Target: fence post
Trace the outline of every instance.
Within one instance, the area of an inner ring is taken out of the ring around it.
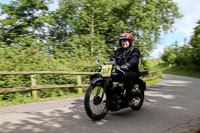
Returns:
[[[32,87],[37,85],[36,80],[36,79],[35,75],[31,75],[31,85]],[[32,94],[33,98],[37,98],[37,90],[33,90],[35,91],[32,91]]]
[[[81,79],[81,75],[77,75],[77,79],[78,85],[81,85],[82,83]],[[78,88],[78,93],[81,94],[82,92],[82,88]]]

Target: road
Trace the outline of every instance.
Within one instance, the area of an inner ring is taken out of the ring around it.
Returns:
[[[150,100],[150,102],[145,102],[141,110],[137,111],[133,111],[129,108],[121,110],[117,112],[109,112],[105,119],[96,122],[89,119],[84,110],[83,101],[83,97],[65,99],[45,102],[41,102],[17,105],[5,107],[0,107],[0,133],[184,133],[195,132],[200,125],[200,79],[191,78],[179,76],[167,75],[163,75],[163,81],[153,86],[148,87],[146,93],[146,98]]]

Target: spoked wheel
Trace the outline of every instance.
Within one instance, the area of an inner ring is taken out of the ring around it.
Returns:
[[[142,107],[144,100],[144,90],[140,90],[138,85],[135,85],[135,90],[134,91],[136,92],[133,92],[137,94],[132,98],[133,102],[132,100],[133,104],[131,106],[132,109],[134,110],[138,110]]]
[[[87,114],[91,119],[95,120],[99,120],[105,117],[108,112],[107,102],[106,93],[105,95],[104,90],[102,86],[104,86],[100,83],[98,83],[94,85],[90,85],[87,90],[85,96],[84,100],[84,104],[85,110]]]

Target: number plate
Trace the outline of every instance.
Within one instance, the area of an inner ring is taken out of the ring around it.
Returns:
[[[102,65],[101,76],[104,77],[110,77],[111,76],[112,66],[113,65],[104,65],[103,67]]]

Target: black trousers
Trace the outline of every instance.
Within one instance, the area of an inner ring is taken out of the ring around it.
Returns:
[[[126,90],[127,94],[127,97],[131,98],[132,96],[132,91],[133,85],[137,83],[139,80],[139,73],[137,72],[129,71],[131,72],[126,72],[124,76],[123,77],[123,86]]]

